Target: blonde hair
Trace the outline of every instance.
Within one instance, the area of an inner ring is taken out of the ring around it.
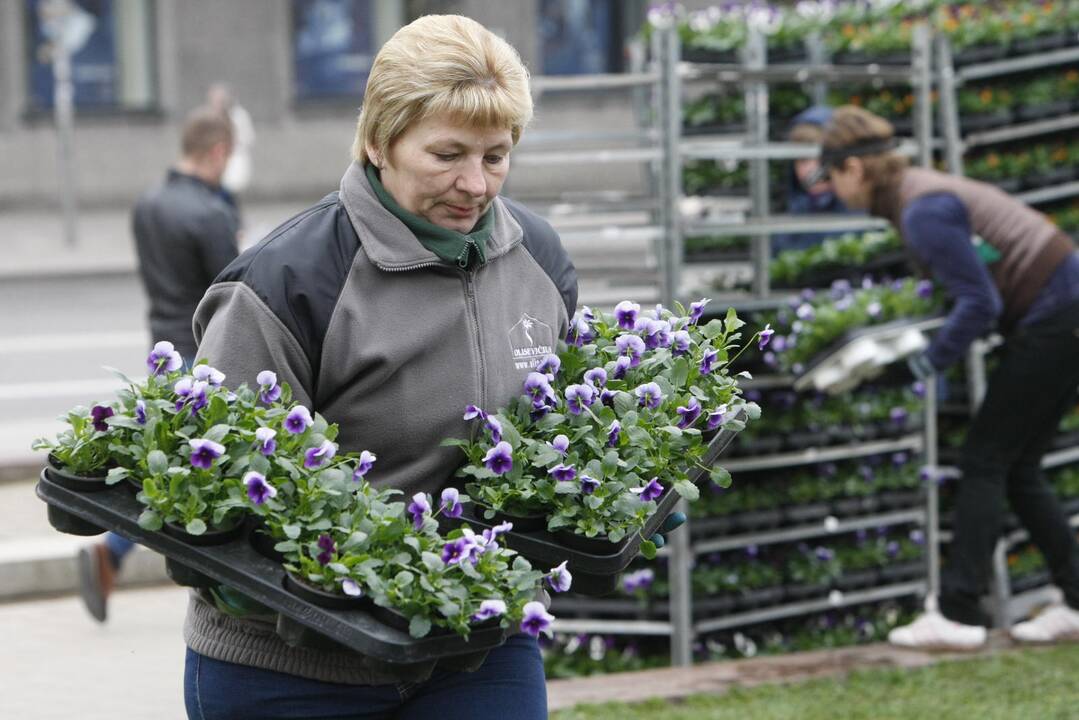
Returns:
[[[482,127],[509,128],[515,145],[533,113],[528,72],[515,49],[474,20],[459,15],[430,15],[418,19],[398,30],[377,54],[369,76],[352,149],[353,158],[363,164],[371,161],[366,152],[369,145],[385,158],[392,143],[415,123],[436,115],[446,115],[458,121]]]
[[[894,128],[890,122],[860,107],[845,105],[836,109],[831,119],[824,128],[821,144],[823,153],[875,142],[885,142],[894,138]],[[868,184],[876,191],[894,182],[896,178],[909,164],[907,158],[893,151],[886,151],[873,154],[857,155],[863,164],[865,177]]]

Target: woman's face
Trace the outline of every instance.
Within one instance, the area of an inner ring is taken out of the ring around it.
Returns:
[[[847,159],[841,167],[831,167],[829,174],[834,192],[848,208],[861,210],[869,207],[869,190],[864,175],[864,166],[859,158],[855,157]]]
[[[509,170],[509,154],[512,148],[512,136],[509,129],[465,126],[439,116],[427,118],[413,125],[391,145],[388,158],[381,159],[372,147],[367,148],[368,157],[381,167],[381,180],[387,191],[403,208],[441,227],[464,233],[470,232],[500,190]]]

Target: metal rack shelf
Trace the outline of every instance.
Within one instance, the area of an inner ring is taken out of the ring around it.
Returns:
[[[1079,126],[1079,112],[1056,117],[1011,125],[995,129],[969,134],[962,143],[966,149],[981,146],[1005,142],[1072,129]]]
[[[759,610],[728,615],[724,617],[697,622],[694,627],[696,633],[700,634],[775,620],[826,610],[906,596],[925,594],[928,584],[924,581],[917,581],[864,590],[844,593],[837,590],[832,591],[826,598],[782,605]]]
[[[1046,68],[1051,66],[1075,62],[1079,62],[1079,46],[1042,53],[1038,53],[990,62],[965,66],[955,71],[956,80],[961,84],[973,80]]]
[[[668,622],[643,620],[629,620],[557,619],[552,623],[552,627],[555,632],[624,635],[653,635],[658,636],[671,635],[673,630],[672,624]]]
[[[925,524],[926,512],[924,508],[920,508],[839,520],[834,517],[829,517],[819,522],[805,525],[761,532],[724,537],[691,543],[695,554],[718,552],[755,545],[769,545],[878,527],[913,522]]]
[[[745,235],[754,236],[806,232],[841,232],[882,229],[887,226],[887,221],[867,216],[831,215],[820,214],[812,216],[812,220],[807,220],[805,216],[787,215],[773,215],[762,218],[747,218],[738,224],[716,221],[693,221],[684,223],[684,235],[689,236],[707,235],[720,236],[734,236]]]
[[[882,65],[874,63],[863,65],[831,65],[777,64],[756,68],[733,64],[686,63],[679,63],[679,76],[685,82],[708,81],[723,83],[760,82],[781,82],[804,83],[816,81],[825,82],[872,82],[876,81],[907,84],[913,84],[910,65]]]
[[[819,448],[812,448],[792,453],[781,453],[763,457],[732,459],[722,462],[724,468],[731,472],[742,472],[771,469],[855,458],[905,450],[916,452],[923,450],[924,438],[919,434],[891,440],[869,442],[855,445]]]
[[[1060,185],[1040,188],[1018,193],[1013,196],[1017,199],[1028,204],[1033,204],[1046,203],[1079,195],[1079,181],[1072,181]]]

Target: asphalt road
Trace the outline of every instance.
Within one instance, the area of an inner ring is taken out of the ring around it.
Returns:
[[[0,283],[0,465],[31,457],[30,444],[36,436],[56,433],[62,426],[55,418],[73,406],[108,398],[120,382],[103,367],[109,366],[134,375],[144,373],[144,359],[151,339],[145,327],[146,299],[135,275],[99,275],[83,277],[49,278],[9,278]]]

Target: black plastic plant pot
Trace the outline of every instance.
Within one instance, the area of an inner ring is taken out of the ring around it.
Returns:
[[[513,529],[518,532],[533,532],[546,530],[548,521],[546,514],[520,514],[499,510],[495,510],[494,515],[491,521],[494,524],[500,524],[505,522],[509,522],[513,524]]]
[[[1079,430],[1066,433],[1061,433],[1054,436],[1051,442],[1051,448],[1054,450],[1079,446]]]
[[[960,118],[960,123],[965,132],[976,132],[988,130],[1008,125],[1013,121],[1013,114],[1011,110],[1007,109],[994,110],[996,111],[965,115]]]
[[[605,556],[617,554],[623,549],[630,540],[629,535],[616,543],[611,542],[605,536],[589,537],[565,530],[560,530],[553,534],[558,542],[566,547],[585,553],[598,556]]]
[[[187,532],[182,526],[169,522],[164,523],[163,532],[168,535],[191,545],[200,546],[213,546],[226,544],[238,538],[243,534],[245,528],[244,517],[234,515],[234,519],[221,528],[208,528],[204,533],[196,535]]]
[[[1005,45],[995,45],[984,45],[968,47],[958,51],[953,56],[953,61],[956,66],[960,66],[992,61],[1000,59],[1006,56],[1009,48]]]
[[[68,471],[57,459],[54,455],[49,454],[46,467],[44,471],[49,480],[68,489],[80,492],[100,492],[110,487],[106,484],[107,470],[103,469],[88,475],[82,475]]]
[[[783,516],[788,522],[798,524],[807,523],[824,519],[830,515],[831,509],[828,503],[822,502],[816,502],[799,505],[787,506],[782,511]]]
[[[726,535],[734,531],[736,527],[735,517],[732,515],[720,515],[702,518],[694,518],[690,523],[690,528],[691,534],[694,539]]]
[[[786,63],[801,63],[808,59],[807,53],[804,47],[781,47],[768,49],[768,62],[771,64]]]
[[[1057,116],[1067,114],[1071,111],[1071,100],[1059,100],[1052,102],[1029,106],[1019,106],[1016,110],[1017,119],[1021,121],[1034,121]]]
[[[734,449],[738,456],[759,456],[777,452],[781,449],[783,441],[781,437],[777,436],[766,436],[768,437],[740,438]]]
[[[1038,588],[1049,584],[1051,579],[1049,572],[1045,570],[1041,570],[1011,579],[1011,590],[1013,594],[1017,594]]]
[[[666,492],[656,501],[657,509],[647,520],[639,532],[631,533],[626,540],[615,547],[609,543],[595,548],[603,552],[590,552],[567,545],[557,534],[542,530],[522,532],[515,528],[502,536],[506,545],[515,550],[542,571],[566,561],[574,579],[573,590],[580,594],[603,595],[613,592],[618,586],[618,575],[638,556],[641,543],[656,534],[661,525],[675,508],[681,497],[669,487]],[[701,463],[705,467],[711,467],[730,444],[737,433],[722,429],[709,443]],[[492,527],[495,523],[482,517],[481,509],[467,504],[461,517],[451,521],[457,525],[467,524],[477,531]],[[699,485],[709,480],[708,470],[699,469],[690,476],[690,481]]]
[[[736,608],[737,600],[736,596],[730,595],[717,595],[698,600],[694,598],[692,605],[694,615],[696,619],[718,616],[731,612]]]
[[[742,609],[751,609],[767,607],[777,604],[782,601],[786,590],[780,586],[766,588],[754,589],[745,591],[735,599],[737,608]]]
[[[888,582],[898,582],[924,576],[926,572],[926,565],[924,561],[917,560],[887,565],[880,570],[880,576],[883,581]]]
[[[794,450],[801,450],[813,447],[819,447],[829,445],[831,440],[830,433],[824,429],[819,431],[799,431],[788,434],[785,439],[787,447]]]
[[[147,531],[138,524],[138,518],[144,508],[130,492],[118,485],[101,492],[85,493],[69,490],[54,482],[43,473],[35,492],[48,506],[78,517],[96,527],[114,531],[221,584],[226,585],[279,615],[278,630],[285,642],[306,647],[333,647],[359,653],[378,662],[405,665],[448,659],[450,665],[463,657],[503,644],[507,633],[500,628],[476,630],[467,641],[455,634],[430,636],[418,640],[378,620],[365,610],[335,610],[319,606],[284,589],[285,570],[281,565],[259,555],[251,546],[246,537],[238,536],[222,545],[211,546],[191,545],[162,531]]]
[[[283,587],[289,592],[319,607],[336,610],[359,610],[370,609],[373,615],[374,607],[370,599],[366,595],[357,597],[349,596],[342,593],[330,592],[305,582],[290,572],[286,571],[283,580]]]
[[[390,627],[406,633],[408,632],[410,623],[409,618],[395,609],[376,605],[372,605],[370,611],[371,615]],[[477,623],[472,623],[473,631],[486,631],[499,628],[501,620],[496,617]],[[432,625],[429,636],[441,636],[454,635],[453,631],[448,628]]]
[[[212,587],[218,584],[213,579],[202,573],[189,567],[178,560],[170,557],[165,557],[165,567],[167,576],[176,584],[184,587],[199,588],[207,588]]]
[[[753,530],[773,528],[779,526],[782,521],[782,513],[777,509],[768,509],[764,510],[750,511],[737,514],[732,518],[737,529]]]
[[[878,576],[877,570],[871,568],[862,570],[850,571],[845,571],[836,581],[837,588],[845,592],[849,591],[873,586],[877,582]]]
[[[877,496],[881,508],[889,510],[919,506],[925,503],[924,494],[917,490],[889,490]]]
[[[689,47],[684,47],[682,53],[682,61],[691,63],[714,64],[719,63],[724,64],[737,63],[739,59],[737,51],[733,50],[720,51]]]
[[[822,597],[828,594],[829,590],[829,585],[822,583],[799,583],[797,584],[788,584],[784,589],[786,596],[789,600],[803,600]]]
[[[683,127],[683,136],[718,135],[743,134],[746,132],[746,126],[744,122],[739,123],[717,123]]]
[[[58,507],[50,505],[47,509],[47,516],[49,524],[57,531],[67,534],[79,536],[95,536],[104,533],[105,529],[81,518]]]
[[[832,504],[832,508],[835,515],[839,517],[849,517],[861,515],[865,512],[863,500],[866,498],[858,497],[848,497],[835,500]]]
[[[250,545],[259,555],[279,564],[284,563],[285,559],[285,555],[274,548],[278,541],[274,538],[262,527],[255,527],[250,532],[248,538]]]
[[[1013,40],[1009,48],[1012,55],[1026,55],[1050,51],[1068,46],[1070,39],[1068,33],[1054,33],[1026,38]]]

